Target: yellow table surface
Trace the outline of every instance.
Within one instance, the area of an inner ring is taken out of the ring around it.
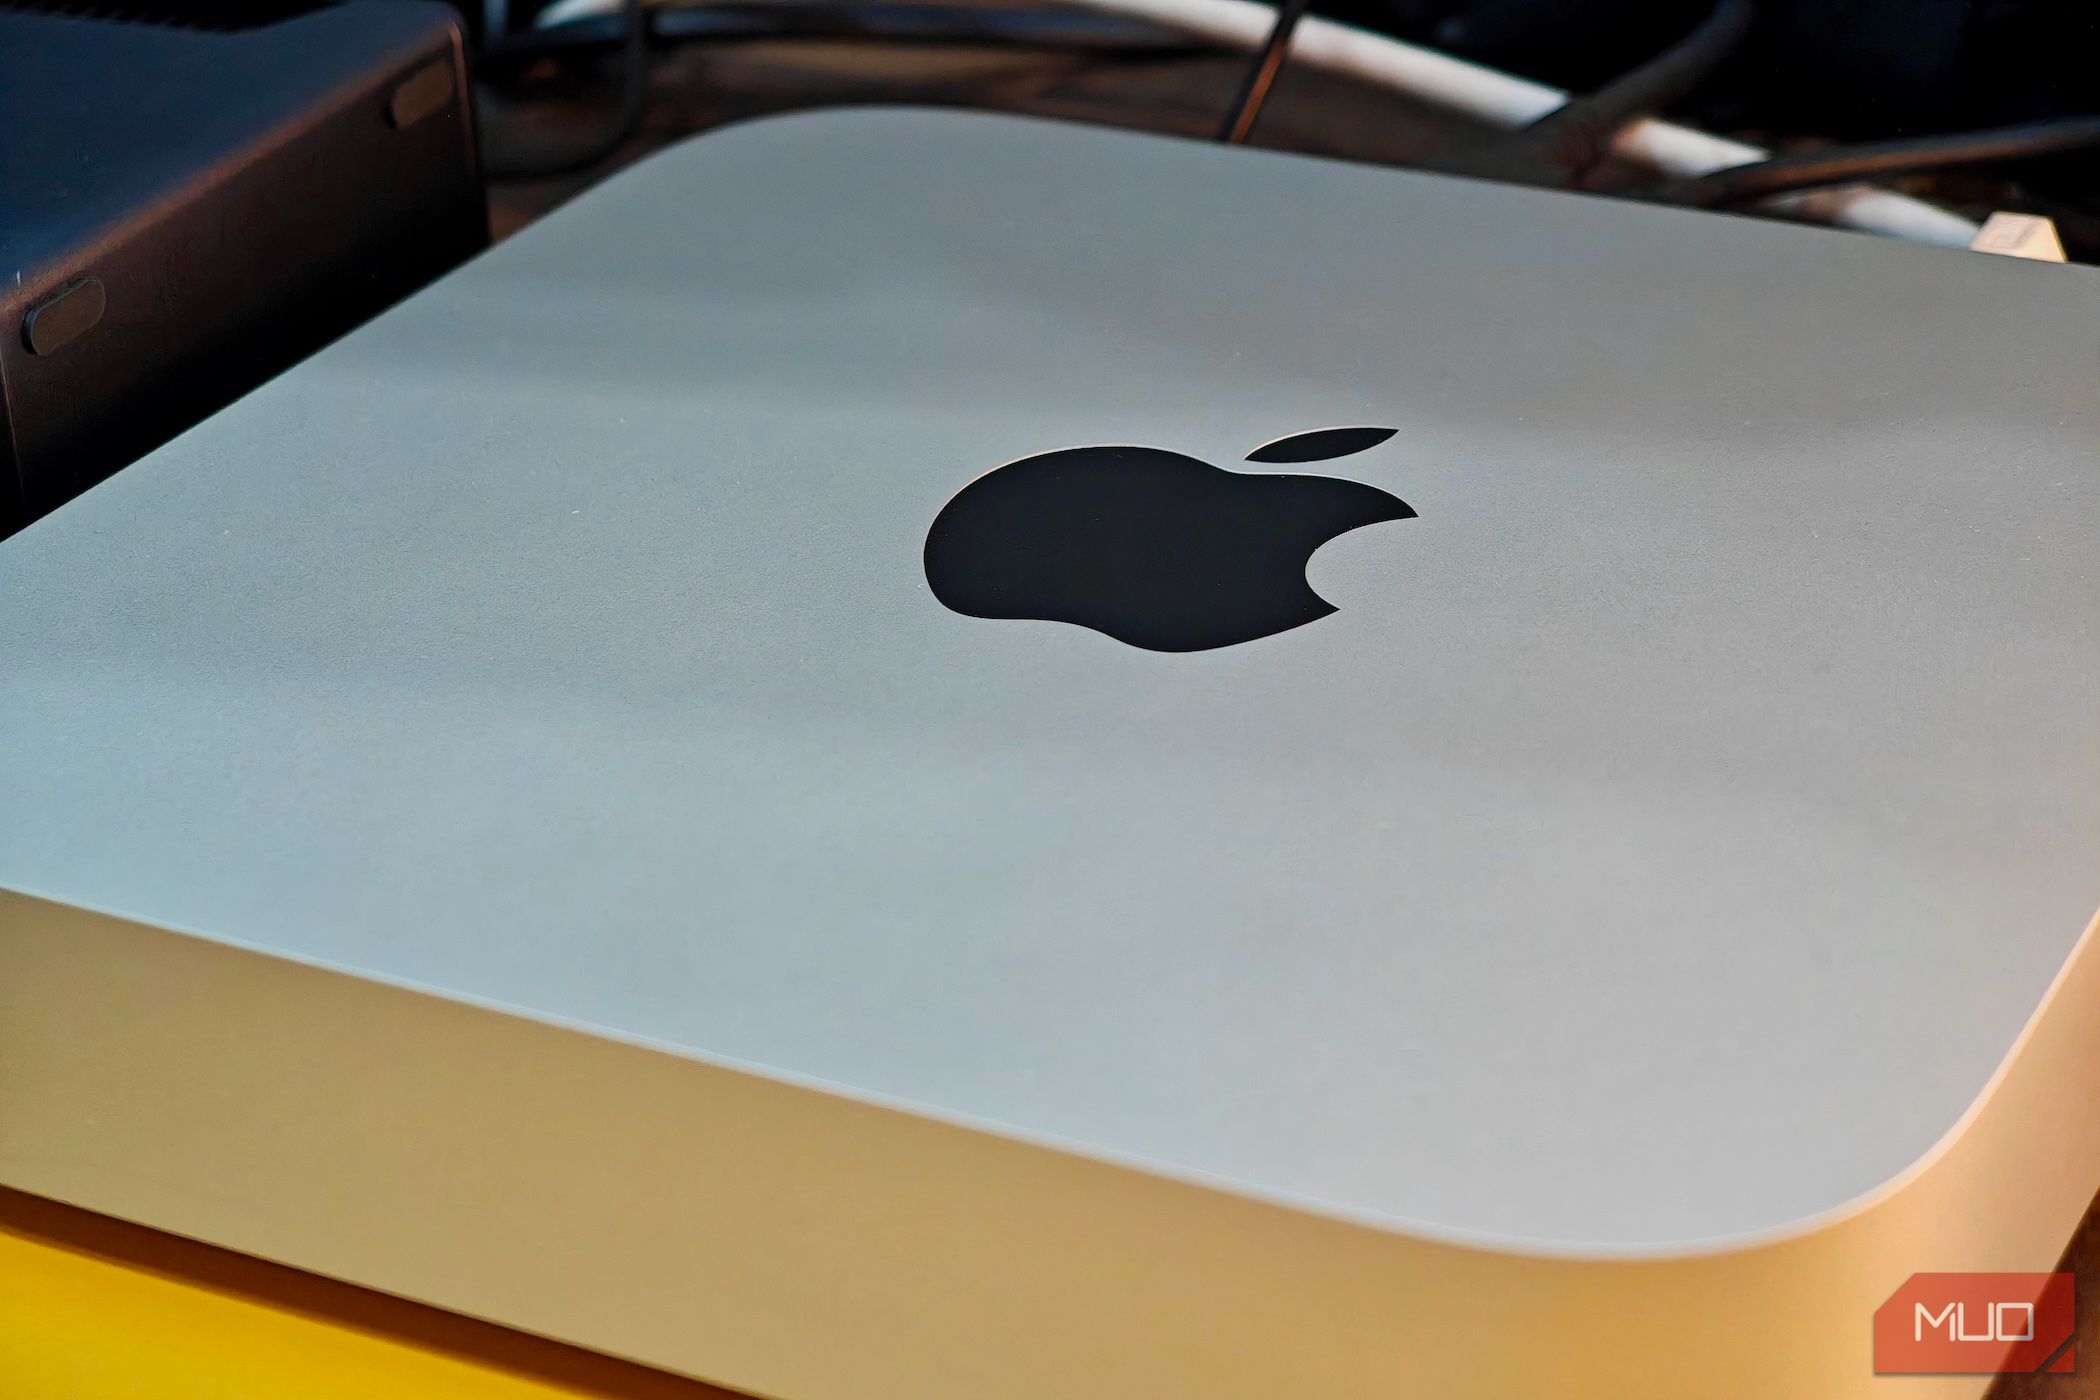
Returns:
[[[0,1188],[0,1398],[17,1400],[408,1400],[426,1396],[462,1400],[736,1400],[727,1391]]]
[[[470,1400],[742,1400],[728,1391],[0,1188],[0,1400],[419,1400],[423,1397]],[[2079,1374],[2002,1377],[1991,1400],[2091,1400],[2100,1394],[2100,1312],[2089,1284],[2079,1297]],[[2100,1201],[2061,1264],[2086,1280],[2100,1276]]]

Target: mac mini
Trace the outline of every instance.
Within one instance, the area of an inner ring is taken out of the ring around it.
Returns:
[[[2093,272],[1819,230],[990,115],[845,110],[707,134],[627,170],[0,546],[0,1183],[782,1400],[1017,1400],[1432,1396],[1975,1397],[1983,1376],[1876,1381],[1871,1316],[1915,1272],[2049,1270],[2100,1185],[2100,755],[2100,285]]]

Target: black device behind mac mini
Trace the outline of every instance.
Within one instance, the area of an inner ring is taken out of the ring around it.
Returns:
[[[487,235],[457,12],[432,0],[365,0],[318,8],[203,7],[186,0],[178,7],[36,9],[0,6],[0,513],[0,536],[46,513],[485,246]]]

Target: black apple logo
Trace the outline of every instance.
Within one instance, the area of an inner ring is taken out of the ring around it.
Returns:
[[[1302,626],[1337,610],[1308,586],[1304,567],[1320,545],[1357,527],[1416,516],[1412,508],[1387,492],[1353,481],[1318,476],[1235,473],[1178,453],[1138,446],[1093,446],[1049,452],[1007,464],[970,483],[948,502],[930,527],[924,550],[925,572],[935,598],[955,612],[980,618],[1053,620],[1088,627],[1132,646],[1163,652],[1199,651],[1242,643]],[[1393,428],[1357,427],[1316,430],[1279,439],[1248,454],[1249,461],[1295,463],[1330,459],[1371,448],[1395,434]]]

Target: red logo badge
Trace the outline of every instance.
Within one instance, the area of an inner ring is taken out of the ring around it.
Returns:
[[[1912,1275],[1873,1315],[1875,1372],[1894,1374],[2071,1373],[2074,1369],[2074,1279],[2071,1273],[1920,1273]]]

